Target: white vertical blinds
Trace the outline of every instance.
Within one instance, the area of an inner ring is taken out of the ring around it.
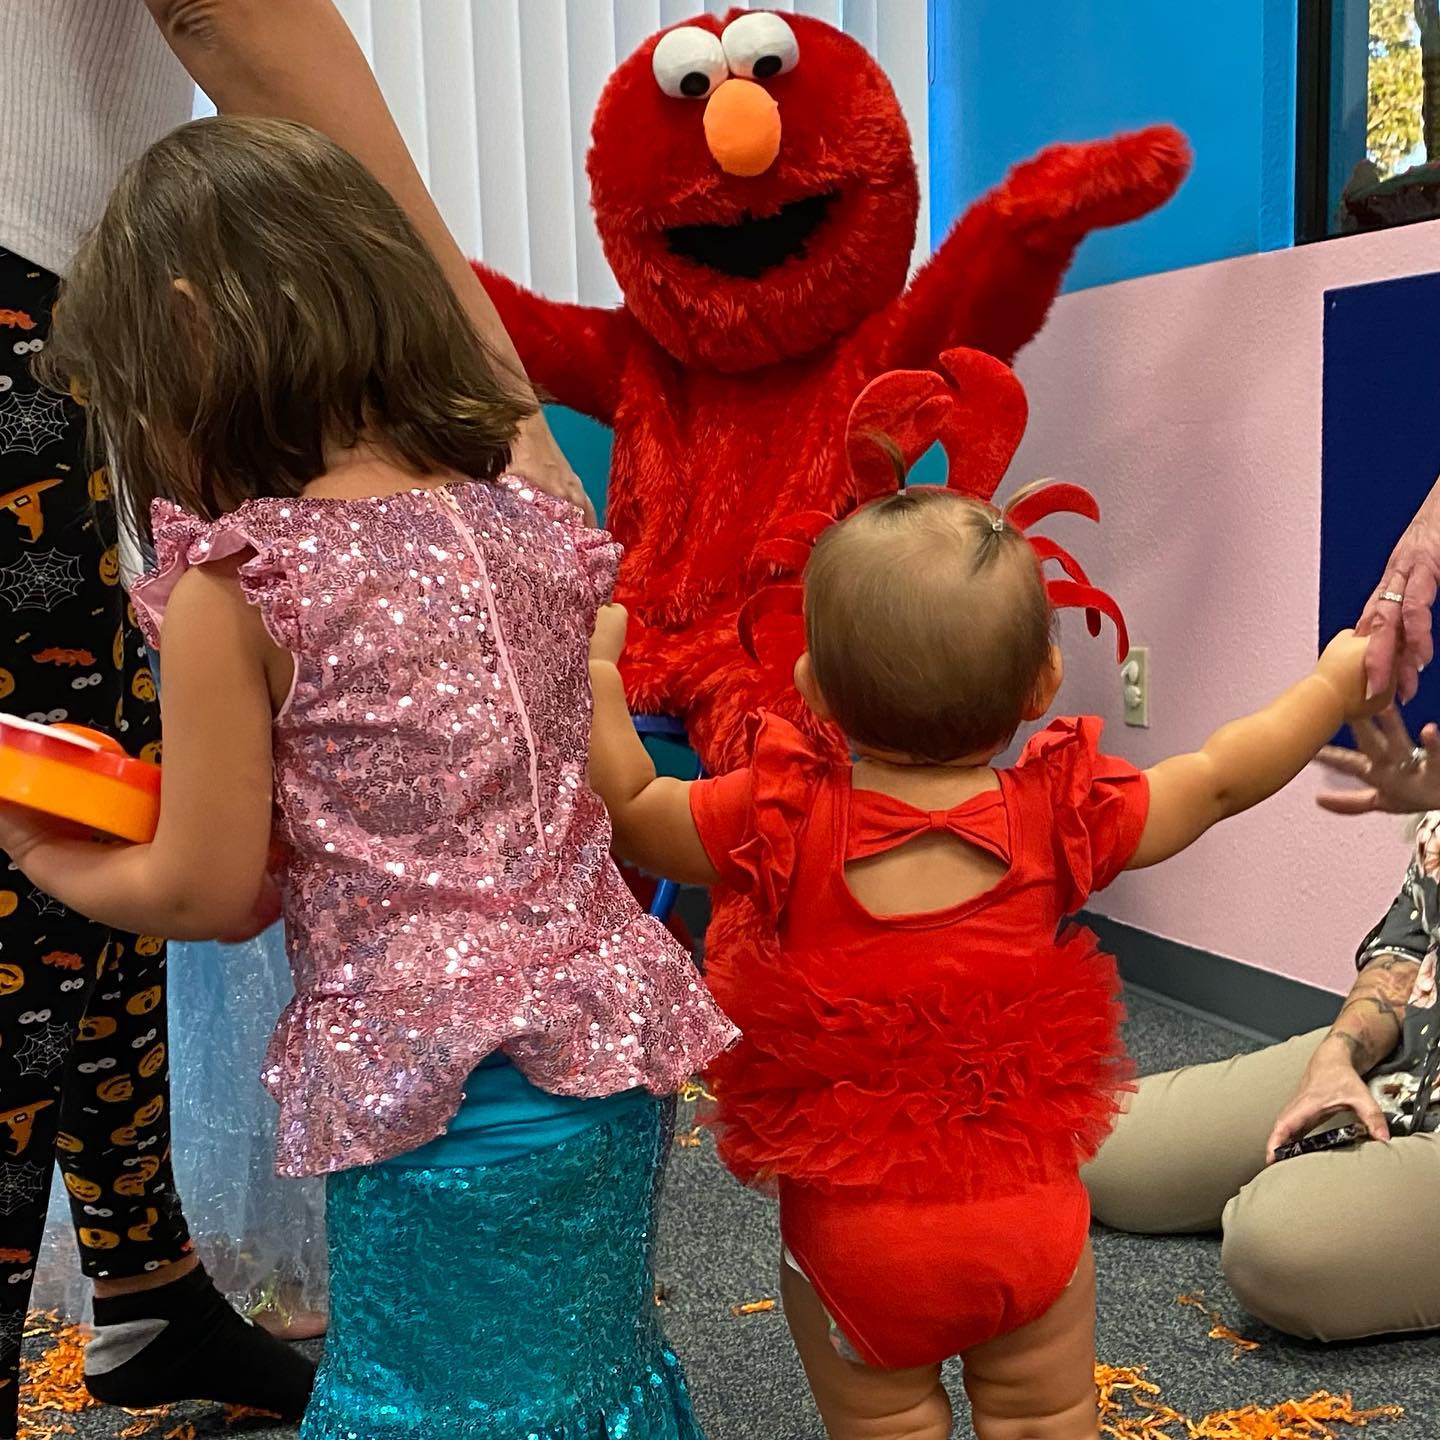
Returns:
[[[700,11],[724,14],[732,0],[336,0],[367,56],[427,184],[463,249],[549,297],[612,305],[619,297],[591,220],[584,162],[594,107],[606,77],[648,34]],[[758,8],[812,15],[842,27],[875,54],[890,75],[907,117],[922,178],[922,206],[915,260],[928,253],[928,53],[926,0],[775,0]]]

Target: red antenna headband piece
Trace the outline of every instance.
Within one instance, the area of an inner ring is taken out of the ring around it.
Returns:
[[[983,352],[958,347],[940,355],[942,372],[896,370],[875,378],[853,403],[845,442],[855,491],[854,507],[903,489],[905,472],[936,442],[948,461],[947,489],[990,504],[1027,428],[1028,402],[1018,379],[1008,365]],[[773,581],[748,600],[739,617],[740,640],[749,654],[765,667],[791,668],[804,646],[802,576],[808,554],[820,532],[843,515],[806,512],[792,516],[761,542],[756,555],[773,566]],[[1061,573],[1044,578],[1052,607],[1085,609],[1089,633],[1099,636],[1102,614],[1115,625],[1117,663],[1123,663],[1130,647],[1126,623],[1116,600],[1093,584],[1073,554],[1049,537],[1028,534],[1030,527],[1054,514],[1074,514],[1099,522],[1099,506],[1091,492],[1073,483],[1038,481],[1017,491],[1000,510],[1002,520],[1024,534],[1043,570],[1053,564]]]

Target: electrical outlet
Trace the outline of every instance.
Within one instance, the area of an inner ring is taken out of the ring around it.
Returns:
[[[1149,652],[1147,647],[1133,647],[1129,652],[1121,669],[1121,676],[1123,689],[1124,723],[1128,726],[1149,728]]]

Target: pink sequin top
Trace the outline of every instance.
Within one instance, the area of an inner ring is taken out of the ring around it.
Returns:
[[[638,1086],[668,1094],[731,1042],[735,1033],[666,929],[639,909],[611,860],[609,818],[586,782],[590,713],[587,637],[616,570],[619,549],[605,534],[583,528],[576,511],[511,479],[365,499],[257,499],[211,525],[160,501],[153,514],[157,567],[134,587],[137,610],[153,643],[171,589],[188,566],[248,552],[239,581],[273,637],[296,661],[293,691],[273,724],[276,829],[286,853],[280,878],[296,997],[282,1016],[267,1054],[265,1082],[281,1105],[277,1170],[288,1176],[332,1171],[400,1155],[441,1134],[459,1105],[465,1080],[483,1057],[501,1047],[534,1084],[557,1094],[598,1097]]]

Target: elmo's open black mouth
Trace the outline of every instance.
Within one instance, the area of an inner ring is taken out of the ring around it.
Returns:
[[[833,191],[796,200],[783,206],[776,214],[759,219],[747,215],[734,224],[704,224],[673,227],[664,232],[670,252],[733,278],[755,279],[786,261],[805,254],[807,242],[822,223],[839,194]]]

